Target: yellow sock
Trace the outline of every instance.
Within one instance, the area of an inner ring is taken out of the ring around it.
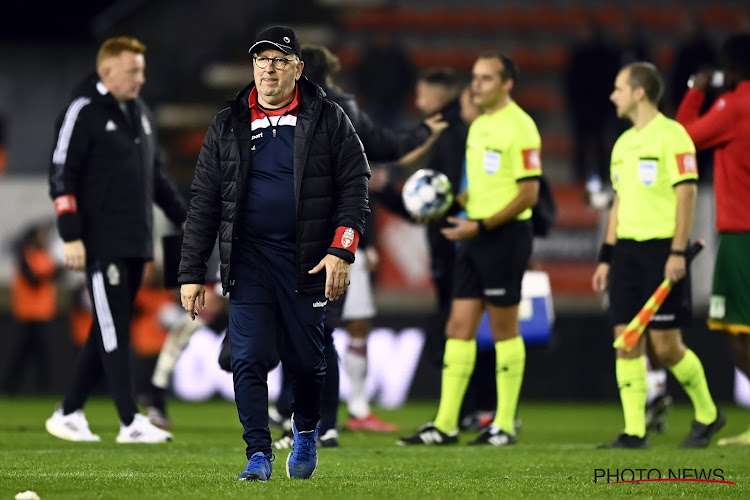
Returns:
[[[717,409],[710,393],[702,364],[698,357],[692,350],[688,349],[682,359],[669,369],[679,382],[692,401],[695,413],[695,420],[706,425],[713,423],[717,417]]]
[[[616,376],[623,410],[625,425],[624,432],[629,435],[644,437],[646,433],[645,416],[645,411],[647,391],[647,373],[644,356],[633,359],[616,359]]]
[[[497,404],[497,411],[493,424],[509,434],[515,435],[515,420],[520,391],[522,385],[526,358],[525,345],[523,339],[519,336],[508,340],[500,341],[495,343],[496,357]]]
[[[440,402],[438,412],[434,422],[435,427],[443,433],[453,433],[458,427],[459,414],[467,387],[475,366],[477,349],[475,340],[460,340],[450,338],[446,340],[443,363]]]

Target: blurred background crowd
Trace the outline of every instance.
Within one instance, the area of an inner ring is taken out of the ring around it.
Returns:
[[[154,109],[169,176],[188,194],[196,157],[211,119],[252,77],[248,48],[258,30],[273,23],[292,26],[303,43],[327,46],[340,62],[337,84],[352,94],[376,122],[394,128],[408,128],[425,119],[414,98],[418,75],[429,68],[451,68],[467,79],[476,55],[487,49],[500,49],[513,57],[522,71],[513,98],[533,117],[541,133],[543,167],[557,205],[557,222],[548,237],[536,239],[531,267],[549,275],[556,322],[550,340],[529,354],[524,393],[529,397],[582,399],[615,398],[609,330],[601,297],[592,292],[590,282],[603,229],[609,171],[611,145],[628,124],[617,119],[609,99],[615,75],[621,66],[637,60],[654,62],[664,74],[668,88],[660,109],[672,118],[691,74],[717,65],[717,47],[730,32],[750,30],[750,7],[740,1],[608,0],[549,1],[441,0],[280,0],[272,2],[185,0],[103,0],[60,3],[39,9],[33,2],[17,6],[17,16],[3,15],[0,30],[0,230],[2,245],[0,258],[0,391],[60,393],[86,325],[86,296],[80,292],[82,276],[59,269],[60,243],[53,225],[53,207],[48,195],[47,176],[54,137],[54,120],[80,77],[91,71],[99,43],[112,35],[134,36],[147,43],[147,82],[141,95]],[[380,260],[373,274],[378,313],[374,326],[399,329],[423,325],[436,306],[424,228],[382,208],[371,226]],[[685,334],[697,352],[710,351],[704,362],[717,399],[731,398],[734,374],[726,350],[705,328],[714,240],[711,153],[699,155],[700,183],[695,236],[706,239],[707,249],[694,266],[695,328]],[[161,263],[157,258],[143,287],[150,294],[138,309],[143,320],[133,327],[134,349],[141,359],[155,356],[166,333],[158,317],[159,305],[171,303],[175,296],[160,286]],[[435,396],[435,367],[421,363],[411,391],[414,396]],[[30,273],[46,286],[43,296],[24,294],[18,277]],[[160,217],[156,238],[176,230]],[[545,379],[546,368],[556,367],[557,381]],[[572,359],[587,361],[562,366]]]

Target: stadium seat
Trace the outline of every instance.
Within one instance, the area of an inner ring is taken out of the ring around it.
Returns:
[[[535,268],[547,273],[549,277],[551,287],[554,295],[586,297],[594,295],[591,283],[591,277],[595,268],[595,262],[588,262],[561,260],[553,260],[550,259],[538,262]]]
[[[483,27],[489,30],[516,30],[521,29],[525,22],[524,13],[518,8],[511,6],[504,6],[502,7],[487,10],[485,20]]]
[[[456,26],[462,30],[470,33],[478,31],[491,32],[493,27],[492,20],[488,13],[488,9],[477,7],[465,7],[455,12],[456,21]]]
[[[582,25],[589,22],[589,13],[587,9],[579,4],[574,4],[557,9],[556,16],[557,14],[556,22],[560,31],[566,32],[573,30]]]
[[[511,57],[515,60],[522,72],[531,73],[540,73],[545,74],[561,72],[567,64],[568,58],[568,48],[557,45],[550,45],[537,48],[533,48],[523,45],[508,49],[508,51]]]
[[[563,158],[570,158],[572,155],[572,145],[570,139],[560,132],[548,131],[541,131],[542,141],[542,150],[544,155],[552,155]]]
[[[654,32],[668,32],[678,30],[682,21],[682,12],[685,7],[677,6],[658,6],[650,4],[637,5],[634,9],[634,16],[637,22],[645,28]]]
[[[459,48],[436,48],[425,46],[413,47],[409,50],[409,58],[417,68],[422,69],[439,66],[449,66],[461,70],[466,70],[470,69],[476,57],[474,52]]]
[[[655,44],[653,48],[654,61],[660,69],[668,71],[673,68],[675,60],[675,53],[672,44],[668,43]]]
[[[564,111],[565,103],[561,94],[557,91],[548,89],[541,86],[528,84],[530,85],[524,85],[514,92],[515,99],[522,108],[533,113],[560,113]]]
[[[340,61],[342,71],[346,71],[352,68],[357,64],[361,57],[362,53],[361,49],[354,47],[337,47],[331,51]]]
[[[548,31],[552,30],[557,31],[559,26],[558,22],[559,18],[556,8],[545,4],[530,6],[526,13],[527,22],[531,30]]]
[[[467,29],[466,25],[463,18],[463,10],[445,6],[441,6],[433,9],[429,12],[430,31],[437,33],[449,33],[458,32]]]
[[[401,6],[392,15],[393,19],[390,22],[399,29],[406,31],[429,32],[436,29],[435,22],[435,14],[434,9],[418,8],[406,6]]]
[[[727,30],[731,30],[739,28],[744,20],[747,18],[747,14],[742,12],[740,8],[734,8],[718,4],[702,6],[699,11],[699,16],[702,22],[709,28],[718,28]]]
[[[371,30],[375,29],[383,31],[394,31],[398,25],[394,22],[396,18],[394,14],[396,9],[375,7],[367,8],[357,9],[342,15],[341,20],[344,27],[348,30],[354,32]]]
[[[530,7],[527,13],[527,21],[529,29],[540,31],[547,33],[559,33],[564,35],[579,26],[586,21],[586,9],[578,4],[566,6],[555,6],[544,3]]]
[[[600,212],[589,207],[585,200],[585,187],[579,183],[572,183],[568,184],[553,184],[552,187],[553,196],[557,205],[557,216],[555,228],[580,229],[594,229],[598,227],[600,215]],[[542,147],[543,155],[547,148],[544,135],[542,141],[543,149]]]
[[[538,70],[537,63],[536,51],[526,45],[520,45],[510,49],[507,51],[519,67],[522,72],[535,72]]]
[[[610,29],[619,29],[624,21],[626,17],[620,5],[616,3],[612,2],[613,3],[603,4],[593,9],[593,14],[594,16],[605,30]]]
[[[567,48],[559,45],[555,45],[553,46],[543,48],[540,52],[540,62],[544,69],[541,71],[558,72],[563,71],[567,66],[569,59],[569,53]]]

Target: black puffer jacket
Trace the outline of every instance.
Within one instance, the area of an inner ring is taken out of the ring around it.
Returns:
[[[369,212],[368,191],[369,167],[360,141],[341,107],[325,98],[325,92],[302,76],[298,82],[300,89],[300,104],[295,131],[294,148],[294,183],[297,217],[296,239],[299,293],[321,293],[325,285],[325,273],[307,274],[329,252],[353,262],[353,255],[347,250],[329,247],[337,227],[350,227],[363,235],[365,228],[365,218]],[[191,199],[181,253],[178,280],[180,284],[205,283],[207,262],[218,232],[222,286],[225,294],[231,281],[231,256],[234,239],[234,224],[246,190],[247,173],[252,167],[250,111],[248,105],[248,96],[255,83],[251,83],[215,117],[208,131],[197,162],[191,190]]]

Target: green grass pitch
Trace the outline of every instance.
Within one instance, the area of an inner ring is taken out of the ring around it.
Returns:
[[[700,450],[680,450],[677,445],[687,432],[692,417],[689,405],[679,404],[667,415],[667,432],[650,437],[650,450],[597,450],[595,444],[612,439],[623,424],[618,404],[522,401],[518,412],[523,422],[518,444],[505,448],[477,447],[466,445],[475,435],[463,432],[459,446],[400,447],[394,443],[400,434],[385,434],[341,432],[341,448],[319,450],[319,466],[314,478],[308,481],[289,480],[284,473],[288,451],[277,452],[273,475],[268,483],[235,481],[246,462],[241,429],[233,402],[218,400],[202,403],[170,402],[170,412],[175,425],[173,443],[154,445],[120,445],[114,441],[119,426],[111,400],[97,397],[88,403],[85,410],[93,431],[101,435],[102,443],[70,443],[47,435],[43,423],[52,413],[56,400],[52,398],[0,398],[0,499],[12,499],[19,491],[34,490],[42,500],[112,498],[142,499],[243,498],[446,498],[619,498],[750,498],[750,448],[715,446]],[[621,484],[594,483],[595,469],[657,469],[666,474],[669,469],[722,469],[724,479],[737,485],[697,482],[648,482]],[[437,402],[411,402],[398,410],[378,413],[402,426],[404,435],[433,417]],[[731,405],[723,405],[729,420],[719,436],[738,434],[750,425],[750,411]]]

